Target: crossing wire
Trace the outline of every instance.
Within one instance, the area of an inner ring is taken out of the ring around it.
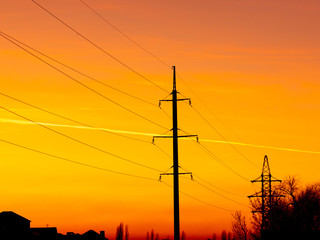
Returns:
[[[112,27],[121,34],[133,43],[138,47],[153,57],[166,66],[170,68],[172,67],[167,63],[158,57],[138,43],[122,31],[108,20],[100,14],[92,7],[82,0],[79,1],[82,3],[96,15],[100,18],[106,23]],[[178,76],[184,83],[188,88],[197,98],[212,114],[216,116],[218,120],[224,124],[224,126],[228,128],[231,132],[231,129],[222,122],[222,120],[215,114],[211,110],[200,98],[192,89],[180,75],[178,73]],[[193,107],[193,108],[200,117],[221,137],[225,140],[226,140],[224,136],[215,128],[214,128],[212,124],[203,117],[198,110]],[[257,165],[250,160],[234,146],[231,143],[230,146],[239,154],[245,159],[256,167],[258,167]]]
[[[156,59],[163,64],[168,67],[172,67],[170,65],[159,58],[145,48],[139,44],[134,40],[109,21],[100,14],[94,9],[86,3],[84,1],[80,0],[84,5],[105,22],[111,26],[121,34],[132,42],[137,46],[143,50]],[[193,107],[193,108],[198,115],[223,139],[226,141],[226,138],[215,128],[213,126],[209,121],[207,121],[199,111]],[[206,108],[208,108],[210,112],[212,113],[211,109],[209,109],[192,89],[189,86],[183,78],[178,74],[178,76],[184,83],[188,88],[198,99]],[[234,146],[230,143],[230,146],[240,155],[250,163],[257,168],[259,168],[257,165],[250,160],[241,152]],[[220,118],[217,117],[221,122]],[[231,131],[230,127],[228,129]]]
[[[181,168],[188,172],[192,172],[192,175],[197,178],[209,185],[219,190],[228,194],[229,194],[240,197],[245,197],[242,195],[231,192],[227,191],[226,190],[215,185],[214,185],[208,181],[202,178],[197,174],[194,173],[194,171],[189,170],[183,166],[180,165]]]
[[[63,21],[55,15],[42,6],[38,3],[36,1],[32,0],[32,1],[49,14],[56,19],[62,23],[76,33],[89,42],[102,51],[107,54],[114,59],[130,69],[146,80],[150,82],[150,80],[145,78],[145,77],[135,71],[126,65],[122,63],[122,62],[115,58],[100,47],[87,38],[83,35],[77,31],[69,25]],[[194,108],[193,108],[201,118],[207,122],[211,128],[212,128],[225,140],[226,140],[224,136],[214,128],[210,122],[209,122]],[[236,148],[231,144],[230,145],[231,147],[249,162],[254,166],[257,168],[259,168],[257,165],[250,160]],[[156,86],[167,92],[166,90],[161,87],[157,85]]]
[[[123,91],[119,89],[105,83],[74,68],[54,58],[49,56],[49,55],[42,52],[36,49],[9,35],[1,31],[0,32],[0,33],[15,41],[24,46],[53,61],[75,72],[94,81],[107,87],[130,97],[148,104],[157,107],[157,105],[139,97],[133,95],[129,93]]]
[[[212,128],[221,138],[227,142],[227,139],[212,125],[198,110],[193,107],[192,107],[195,112]],[[245,159],[252,165],[257,168],[259,168],[255,163],[250,160],[243,154],[233,145],[230,143],[228,144],[239,154]]]
[[[157,182],[157,179],[150,178],[137,175],[130,174],[128,173],[120,172],[92,165],[84,163],[83,163],[69,159],[55,155],[51,154],[38,150],[28,147],[15,143],[2,139],[0,139],[0,141],[14,146],[28,150],[34,152],[44,155],[61,160],[87,167],[91,168],[108,172],[116,174],[143,179],[150,180],[156,180]]]
[[[224,195],[217,192],[201,183],[195,180],[194,181],[194,182],[205,188],[210,191],[228,200],[243,206],[245,207],[249,207],[248,206],[240,202],[234,200],[228,197],[224,196]]]
[[[75,82],[89,90],[103,98],[122,108],[131,113],[155,125],[164,129],[168,129],[167,128],[133,111],[122,105],[109,98],[97,91],[78,80],[59,69],[48,62],[44,60],[38,56],[34,54],[22,46],[15,42],[11,39],[0,33],[0,37],[1,36],[20,48],[39,60],[51,67],[65,76],[69,78]]]
[[[100,14],[92,7],[90,6],[85,2],[81,0],[80,1],[80,2],[93,12],[96,15],[100,18],[106,23],[112,27],[122,35],[127,38],[127,39],[133,43],[138,47],[147,53],[167,67],[171,68],[171,66],[169,64],[162,60],[151,52],[145,48],[122,31],[108,20]]]
[[[136,138],[131,137],[116,133],[112,132],[99,128],[83,123],[79,121],[74,120],[68,117],[67,117],[61,115],[45,109],[34,105],[26,102],[27,101],[24,101],[0,92],[0,95],[16,101],[26,105],[44,112],[71,122],[94,129],[98,130],[111,134],[122,137],[146,143],[150,143],[150,142]]]
[[[201,183],[193,178],[193,181],[200,185],[201,186],[214,193],[230,201],[232,201],[238,204],[243,206],[247,207],[249,206],[245,205],[244,204],[234,200],[220,193],[219,193],[211,188]],[[229,192],[223,189],[216,186],[205,180],[198,175],[196,174],[192,171],[192,175],[196,177],[206,183],[226,193],[228,193],[232,195],[243,197],[242,195],[237,194]],[[187,172],[191,172],[191,171],[187,169],[180,164],[179,167]],[[162,149],[157,145],[156,146],[165,154],[170,158],[171,158],[169,154],[168,154]],[[168,168],[171,169],[172,167]]]
[[[200,142],[196,144],[213,159],[235,174],[241,178],[248,182],[250,182],[250,180],[239,173],[231,167],[224,162],[214,154],[207,148],[202,144]]]
[[[95,47],[122,65],[134,73],[142,78],[155,86],[163,91],[168,93],[169,92],[162,87],[155,83],[138,72],[120,60],[112,55],[101,47],[79,32],[72,27],[61,19],[45,8],[34,0],[31,1],[33,2],[42,9],[54,18],[60,22],[78,35]]]
[[[149,141],[147,141],[136,138],[131,137],[116,133],[112,132],[86,124],[61,115],[45,109],[26,102],[24,101],[0,92],[0,95],[16,101],[31,107],[50,114],[54,116],[59,117],[68,121],[90,128],[98,130],[111,134],[129,139],[139,141],[145,143],[154,145],[156,147],[164,154],[168,157],[171,158],[169,154],[157,145],[153,143],[153,144]]]
[[[108,155],[136,165],[149,169],[154,171],[161,172],[161,170],[139,163],[117,155],[104,150],[89,144],[79,140],[66,134],[60,132],[42,124],[32,120],[13,111],[6,108],[2,106],[0,106],[0,108],[8,112],[26,120],[33,123],[38,125],[48,130],[66,138],[67,138],[80,144],[88,147],[103,153]]]
[[[189,197],[190,198],[202,203],[209,206],[222,210],[230,212],[234,212],[234,210],[229,209],[217,206],[210,203],[204,201],[191,195],[184,192],[180,190],[179,191],[179,192]],[[160,182],[167,186],[171,188],[173,188],[172,186],[164,182]]]

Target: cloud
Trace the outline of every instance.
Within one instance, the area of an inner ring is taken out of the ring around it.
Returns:
[[[154,133],[137,132],[133,131],[119,130],[104,128],[100,128],[85,126],[70,125],[62,124],[48,123],[38,122],[39,124],[47,126],[58,127],[69,128],[87,130],[94,130],[105,131],[115,133],[134,135],[147,136],[164,136]],[[201,142],[206,142],[224,144],[229,144],[234,145],[251,147],[260,148],[271,149],[285,151],[304,153],[315,154],[320,154],[320,152],[318,151],[314,151],[297,149],[280,147],[268,146],[254,144],[239,142],[227,141],[208,139],[200,139]],[[5,123],[17,124],[26,125],[36,125],[36,123],[31,122],[27,121],[8,119],[4,118],[0,118],[0,122]]]

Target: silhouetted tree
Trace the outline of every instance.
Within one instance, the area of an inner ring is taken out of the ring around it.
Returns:
[[[269,215],[270,223],[264,233],[266,239],[320,239],[320,183],[312,184],[305,187],[299,187],[298,181],[293,177],[289,177],[276,187],[272,189],[271,209]],[[254,214],[253,217],[254,237],[259,237],[261,230],[261,214]],[[260,211],[261,207],[261,203],[259,199],[255,199],[251,204],[254,211]]]
[[[150,236],[150,240],[154,240],[154,230],[152,228]]]
[[[123,222],[122,224],[121,222],[117,228],[116,235],[116,240],[123,240],[123,235],[124,237],[123,231],[124,233],[123,229],[124,231],[123,226]]]
[[[128,225],[125,225],[125,240],[129,240],[129,234]]]
[[[186,240],[186,235],[184,231],[182,231],[181,238],[181,240]]]
[[[248,240],[249,232],[249,231],[246,224],[245,218],[246,217],[242,216],[241,212],[237,211],[231,216],[233,217],[232,226],[233,235],[235,240]]]
[[[228,240],[232,240],[233,238],[232,237],[232,233],[230,232],[228,232],[228,237],[227,238]]]
[[[149,232],[147,232],[146,239],[146,240],[150,240],[149,237]]]
[[[221,234],[221,240],[227,240],[227,234],[225,230],[223,230]]]
[[[217,240],[217,236],[215,232],[212,237],[212,240]]]
[[[157,233],[156,232],[155,239],[156,240],[160,240],[159,234]]]

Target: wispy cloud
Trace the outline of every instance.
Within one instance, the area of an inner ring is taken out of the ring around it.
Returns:
[[[320,154],[320,151],[303,150],[299,149],[288,148],[280,147],[269,146],[253,144],[240,142],[227,141],[208,139],[200,139],[201,142],[207,142],[223,144],[229,144],[234,145],[251,147],[277,150],[295,152],[303,153],[316,154]],[[119,130],[104,128],[100,128],[84,126],[70,125],[62,124],[48,123],[38,122],[39,124],[47,126],[69,128],[87,130],[94,130],[105,131],[114,133],[127,134],[133,135],[148,136],[160,136],[159,134],[153,133],[138,132],[132,131]],[[2,118],[0,118],[0,123],[9,123],[13,124],[30,125],[36,125],[36,123],[26,121],[10,119]]]
[[[91,130],[95,130],[111,132],[116,133],[129,134],[133,135],[152,136],[158,135],[159,134],[146,133],[130,131],[118,130],[111,129],[105,128],[97,128],[85,126],[70,125],[62,124],[48,123],[40,122],[36,122],[42,125],[49,126],[57,127],[70,128],[76,129]],[[24,125],[36,125],[36,123],[31,122],[27,121],[17,120],[2,118],[0,118],[0,122],[4,123],[8,123]]]

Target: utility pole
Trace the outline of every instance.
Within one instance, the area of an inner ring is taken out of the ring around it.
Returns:
[[[265,240],[265,232],[269,230],[270,230],[271,224],[271,217],[270,215],[272,207],[272,198],[275,197],[284,197],[282,196],[276,196],[272,194],[272,188],[271,183],[274,182],[280,182],[282,181],[275,178],[271,175],[271,173],[268,158],[265,154],[262,170],[262,174],[256,179],[251,181],[252,183],[257,182],[261,182],[261,192],[256,193],[247,197],[250,199],[251,198],[261,198],[261,209],[253,212],[254,213],[258,212],[261,213],[261,217],[262,221],[261,224],[261,240]]]
[[[192,179],[192,172],[185,172],[179,173],[178,148],[178,138],[187,137],[197,137],[197,135],[178,135],[178,124],[177,101],[189,101],[190,106],[192,101],[188,98],[178,99],[177,96],[178,93],[176,87],[176,75],[175,66],[173,66],[173,89],[171,93],[172,99],[170,100],[160,100],[159,105],[161,108],[161,102],[165,102],[168,101],[172,102],[172,122],[173,126],[172,131],[172,136],[154,136],[154,138],[173,138],[173,173],[164,173],[160,174],[159,182],[161,179],[161,175],[173,175],[173,180],[174,190],[173,194],[174,198],[174,240],[180,240],[180,219],[179,196],[179,174],[190,174]]]

